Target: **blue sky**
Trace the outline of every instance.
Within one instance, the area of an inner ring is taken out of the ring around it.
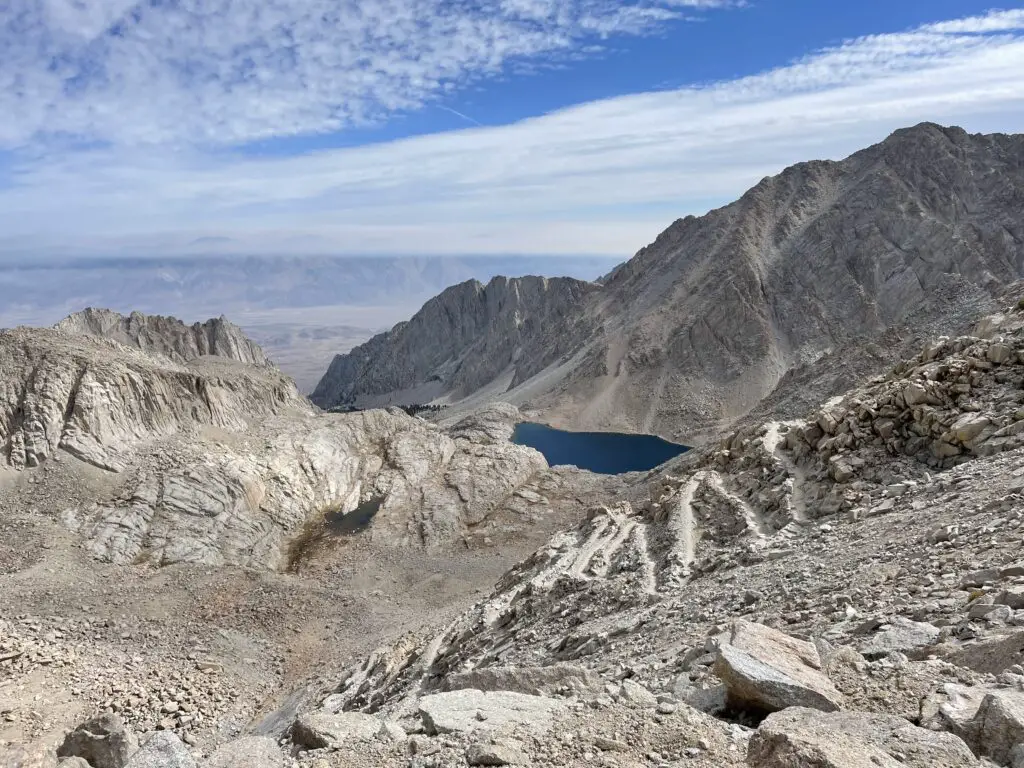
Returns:
[[[929,119],[978,131],[1020,131],[1024,106],[1024,4],[944,0],[829,2],[821,0],[305,0],[11,0],[0,9],[0,256],[193,254],[200,250],[245,253],[571,253],[629,256],[674,219],[730,201],[762,177],[798,160],[846,155],[900,127]]]

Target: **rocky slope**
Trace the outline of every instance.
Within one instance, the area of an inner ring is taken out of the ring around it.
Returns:
[[[521,384],[570,352],[572,340],[593,330],[581,309],[588,296],[596,291],[596,285],[569,278],[522,277],[514,278],[495,277],[486,286],[473,279],[450,288],[430,301],[410,320],[343,355],[336,357],[310,398],[325,409],[339,404],[404,404],[421,403],[442,397],[460,399],[501,378],[503,390]]]
[[[515,508],[489,521],[488,539],[508,533],[506,546],[588,506],[589,512],[498,578],[494,589],[462,612],[417,613],[413,603],[452,607],[452,593],[469,598],[486,573],[452,586],[495,554],[470,521],[457,548],[394,547],[424,519],[397,526],[383,508],[351,545],[306,553],[298,575],[268,579],[260,572],[174,566],[154,572],[152,561],[106,565],[62,543],[79,541],[71,531],[46,537],[56,554],[1,578],[0,589],[18,605],[46,607],[26,616],[0,616],[0,734],[25,734],[8,747],[8,765],[52,766],[57,755],[120,768],[286,768],[452,768],[469,765],[748,768],[966,768],[1019,767],[1024,756],[1024,298],[976,324],[967,336],[931,338],[916,354],[797,419],[746,426],[647,475],[598,484],[591,476],[540,469],[531,483],[518,487],[510,464],[495,496]],[[474,511],[472,483],[494,482],[483,459],[506,440],[516,413],[505,405],[446,430],[389,412],[311,416],[327,431],[335,423],[386,435],[381,481],[400,484],[410,444],[441,445],[419,430],[455,443],[447,480],[459,492],[451,497],[420,474],[425,509],[433,498]],[[71,459],[23,470],[2,501],[22,524],[4,533],[26,550],[33,529],[59,530],[46,501]],[[107,601],[134,607],[116,621],[95,619]],[[445,601],[428,586],[439,573],[452,580]],[[329,649],[336,644],[362,651],[351,664]],[[373,591],[355,589],[361,571],[375,573]],[[132,593],[94,569],[118,569]],[[476,457],[460,471],[459,451]],[[373,649],[379,631],[393,638]],[[387,604],[374,619],[374,600]],[[289,450],[277,443],[266,456]]]
[[[915,356],[801,419],[746,428],[651,475],[646,499],[597,505],[582,524],[561,534],[505,575],[491,594],[448,625],[414,632],[377,650],[320,691],[320,711],[300,716],[286,734],[306,765],[454,766],[463,765],[750,766],[754,768],[848,768],[852,766],[1020,766],[1024,757],[1024,400],[1024,301],[978,324],[970,336],[933,339]],[[397,738],[397,726],[417,735]]]
[[[116,711],[134,731],[174,733],[191,746],[213,747],[279,705],[282,693],[306,679],[315,664],[337,667],[342,659],[399,626],[446,614],[555,530],[580,518],[587,506],[625,483],[566,468],[550,470],[539,452],[509,443],[512,425],[521,418],[513,406],[494,406],[444,429],[396,410],[327,415],[311,406],[275,368],[206,354],[181,363],[170,359],[177,325],[166,340],[147,337],[151,352],[101,336],[48,329],[19,329],[0,333],[0,436],[4,447],[0,480],[0,766],[51,765],[66,730],[94,710]],[[93,737],[80,733],[70,751],[95,766],[114,764],[85,746]]]
[[[859,372],[876,371],[906,351],[905,336],[959,332],[972,317],[995,308],[991,298],[1007,283],[1024,275],[1024,237],[1019,212],[1024,193],[1024,135],[970,135],[959,129],[926,124],[902,131],[840,162],[804,162],[759,183],[735,203],[702,216],[680,219],[605,280],[549,311],[561,317],[559,324],[477,325],[456,334],[436,319],[462,309],[464,287],[441,294],[408,323],[335,360],[314,398],[322,404],[363,397],[395,397],[398,390],[454,399],[479,391],[538,411],[543,418],[563,427],[650,431],[686,443],[720,435],[776,388],[787,372],[806,369],[805,385],[818,395],[839,393],[833,365],[822,371],[807,367],[831,351]],[[395,364],[407,350],[437,349],[410,368]],[[474,362],[473,375],[453,378],[451,370],[470,357]],[[880,355],[872,342],[887,342]],[[884,336],[894,328],[896,344]]]
[[[133,312],[127,317],[110,310],[99,308],[87,308],[60,321],[54,328],[65,333],[82,334],[109,339],[124,345],[135,347],[146,353],[160,355],[179,363],[185,363],[203,356],[216,356],[255,366],[268,367],[272,365],[260,347],[245,336],[241,329],[222,317],[189,326],[175,318]]]

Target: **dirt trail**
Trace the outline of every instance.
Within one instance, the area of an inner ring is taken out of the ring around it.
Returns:
[[[649,544],[646,524],[636,525],[633,531],[633,543],[641,559],[640,566],[638,570],[646,592],[652,595],[657,594],[657,571],[655,562],[649,553]]]
[[[762,439],[765,449],[774,456],[793,479],[792,492],[790,499],[790,505],[793,521],[800,525],[805,525],[809,523],[803,489],[806,482],[806,474],[781,447],[783,437],[780,432],[781,422],[770,422],[767,426],[767,431]]]
[[[719,495],[740,510],[747,524],[747,528],[758,538],[767,538],[771,533],[770,529],[766,523],[762,514],[726,488],[719,472],[712,471],[707,474],[707,482]]]
[[[689,479],[676,498],[675,507],[670,519],[675,533],[676,545],[673,554],[682,577],[689,577],[690,569],[695,559],[697,538],[695,527],[695,519],[693,509],[693,502],[695,494],[704,478],[705,473],[699,472]]]

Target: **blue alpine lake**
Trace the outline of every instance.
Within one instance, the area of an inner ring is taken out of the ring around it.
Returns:
[[[688,446],[672,443],[653,435],[600,432],[573,432],[556,429],[540,423],[522,422],[516,425],[512,438],[513,443],[534,448],[544,455],[549,465],[573,465],[592,472],[604,474],[619,474],[636,471],[647,471],[689,450]]]

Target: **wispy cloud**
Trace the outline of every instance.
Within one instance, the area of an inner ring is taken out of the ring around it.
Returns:
[[[697,9],[735,5],[733,0],[328,0],[13,0],[8,0],[0,10],[0,145],[15,146],[48,137],[127,144],[206,142],[219,144],[334,130],[374,120],[399,110],[412,110],[468,82],[495,75],[516,62],[572,52],[594,39],[621,34],[641,35]]]
[[[506,126],[479,127],[370,146],[319,152],[299,157],[263,159],[190,148],[159,152],[121,147],[17,158],[0,179],[0,226],[9,252],[60,249],[72,251],[172,252],[203,236],[226,236],[241,251],[455,252],[596,253],[630,254],[676,217],[732,199],[760,177],[802,159],[840,156],[883,137],[893,129],[924,120],[962,124],[973,130],[1020,130],[1024,119],[1024,12],[1008,11],[849,41],[774,70],[736,80],[597,101]],[[505,0],[522,17],[541,16],[559,4],[542,0]]]

